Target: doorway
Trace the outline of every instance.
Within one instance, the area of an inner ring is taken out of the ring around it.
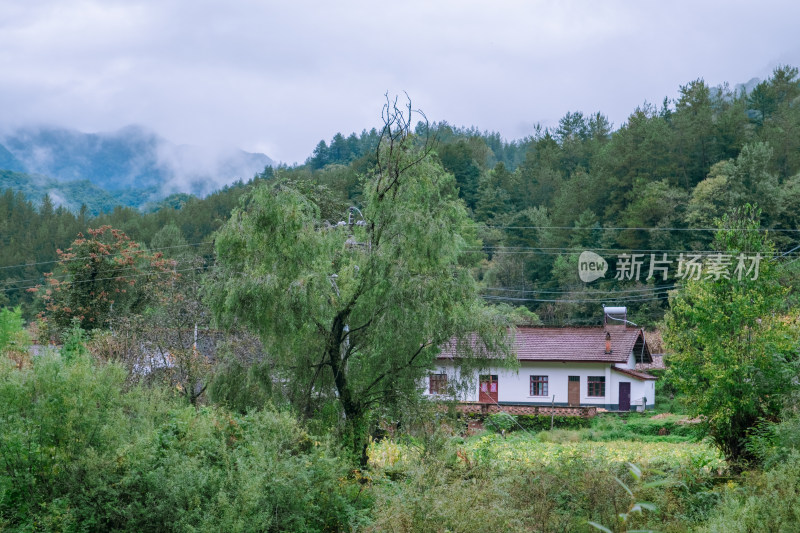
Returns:
[[[568,376],[568,404],[571,406],[580,406],[580,376]]]
[[[498,403],[498,375],[480,375],[479,402],[484,403]]]
[[[619,382],[619,411],[630,411],[631,382]]]

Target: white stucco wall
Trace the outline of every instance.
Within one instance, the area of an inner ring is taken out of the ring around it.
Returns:
[[[481,372],[481,374],[493,374],[498,376],[498,403],[538,404],[551,404],[555,394],[555,405],[568,405],[568,376],[580,376],[580,405],[593,405],[616,409],[619,403],[619,382],[631,382],[631,408],[641,404],[642,398],[646,398],[648,407],[653,407],[655,399],[654,380],[644,381],[611,370],[611,364],[605,363],[521,362],[519,370],[494,369]],[[478,373],[465,379],[465,386],[456,397],[459,401],[478,402]],[[440,361],[435,372],[448,374],[448,383],[452,384],[461,381],[461,373],[459,367],[448,361]],[[532,375],[548,377],[548,396],[530,396],[530,379]],[[605,397],[588,397],[588,376],[605,376]],[[428,381],[424,385],[425,394],[428,394]]]
[[[619,365],[619,366],[623,366],[630,369],[634,369],[635,367],[635,356],[632,350],[628,358],[627,364],[623,365]]]

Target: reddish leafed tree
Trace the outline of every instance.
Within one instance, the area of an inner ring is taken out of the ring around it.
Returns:
[[[161,293],[159,287],[175,278],[175,261],[164,258],[160,253],[151,254],[144,250],[125,233],[110,226],[103,226],[96,229],[88,229],[88,238],[81,233],[66,251],[58,250],[59,264],[53,272],[47,275],[46,287],[40,288],[46,307],[46,318],[59,328],[65,328],[76,318],[83,329],[105,328],[111,317],[140,312]]]

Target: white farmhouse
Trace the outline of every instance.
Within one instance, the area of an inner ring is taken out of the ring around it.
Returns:
[[[615,411],[627,411],[633,408],[653,408],[655,404],[655,377],[637,369],[637,365],[653,363],[642,329],[608,323],[608,315],[604,326],[586,327],[518,327],[514,333],[514,350],[519,362],[519,369],[490,368],[479,375],[461,376],[457,352],[445,347],[437,358],[436,369],[428,378],[426,394],[435,395],[451,391],[447,386],[448,382],[466,382],[467,386],[457,393],[457,399],[463,402],[509,406],[597,407]]]

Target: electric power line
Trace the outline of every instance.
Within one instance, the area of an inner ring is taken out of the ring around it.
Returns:
[[[7,285],[31,282],[37,281],[44,282],[48,279],[64,280],[68,278],[70,274],[64,274],[60,276],[53,275],[48,277],[40,276],[34,278],[6,280],[0,283]],[[135,265],[120,268],[117,272],[123,272],[133,270],[139,270],[139,267]],[[179,261],[175,260],[175,266],[181,265]],[[19,287],[9,287],[13,290]]]
[[[543,303],[624,303],[654,301],[662,301],[668,299],[669,295],[664,293],[664,295],[644,298],[638,297],[629,298],[625,297],[592,299],[574,299],[570,300],[562,299],[548,299],[526,298],[498,296],[486,295],[481,295],[481,297],[487,300],[508,301],[534,302]]]
[[[92,259],[94,257],[74,257],[76,258],[62,259],[58,259],[45,261],[4,266],[0,267],[0,270],[25,267],[64,262]],[[192,243],[152,249],[140,249],[133,252],[148,252],[159,251],[177,248],[182,248],[194,246],[199,246],[207,244],[213,244],[213,241],[203,241],[205,242]],[[113,253],[109,254],[97,254],[96,257],[114,257],[122,254],[117,253]]]
[[[582,227],[558,226],[504,226],[486,225],[485,227],[489,229],[529,229],[546,230],[550,229],[555,230],[586,231],[624,231],[628,230],[643,231],[667,231],[688,232],[719,231],[725,228],[688,228],[666,227],[655,227],[651,228],[643,227],[590,227],[586,228]],[[745,229],[745,231],[774,232],[800,232],[800,229],[764,228]]]
[[[131,278],[135,278],[154,275],[155,276],[174,274],[180,272],[196,271],[201,269],[195,267],[176,270],[152,270],[138,274],[121,275],[102,278],[97,278],[89,280],[58,280],[60,284],[71,285],[86,283],[93,283],[99,281],[118,280],[122,281]],[[7,292],[17,290],[35,289],[41,286],[40,284],[23,287],[17,287],[3,288],[2,291]]]
[[[652,287],[636,289],[615,289],[601,290],[563,291],[556,290],[522,289],[499,287],[485,287],[481,290],[512,292],[526,294],[585,294],[589,293],[595,295],[606,293],[616,294],[629,293],[659,292],[665,290],[675,289],[678,285],[671,285],[662,287]]]
[[[578,247],[573,246],[551,247],[509,246],[482,246],[464,248],[464,252],[489,252],[494,255],[505,254],[554,255],[565,255],[584,251],[605,252],[616,252],[628,254],[639,253],[663,254],[668,253],[680,253],[710,255],[725,252],[717,251],[697,251],[673,249],[642,249]],[[19,268],[64,262],[77,261],[91,259],[91,257],[77,257],[66,259],[55,259],[46,261],[0,266],[0,270]],[[194,247],[211,244],[215,241],[202,241],[194,243],[157,248],[136,250],[140,252],[154,252],[179,248]],[[699,231],[717,229],[711,228],[603,228],[607,229],[673,230]],[[495,228],[566,229],[586,229],[584,228],[572,228],[553,226],[491,226]],[[800,256],[800,245],[786,251],[775,255],[780,258],[792,255]],[[110,254],[100,254],[99,257],[111,257],[120,256],[119,252]],[[770,230],[775,231],[800,232],[800,230]]]

